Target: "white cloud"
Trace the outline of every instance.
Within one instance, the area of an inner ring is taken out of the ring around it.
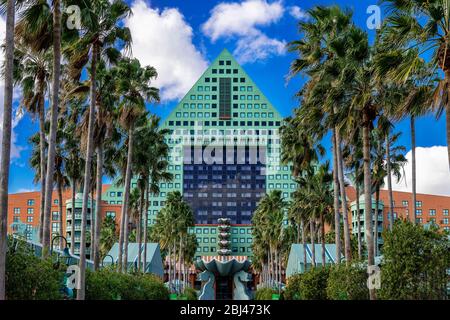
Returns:
[[[14,130],[14,128],[18,125],[20,121],[23,117],[23,113],[17,113],[13,115],[12,123],[11,142],[11,151],[10,155],[12,160],[20,158],[20,153],[24,148],[17,145],[17,136]],[[4,81],[3,77],[0,77],[0,124],[4,123],[3,122],[3,117],[4,95]],[[4,17],[0,16],[0,41],[4,41],[6,33],[6,21]],[[4,61],[4,51],[0,49],[0,65],[3,65]],[[2,139],[3,129],[2,131],[2,124],[0,127],[0,143]],[[14,93],[14,99],[18,98],[16,90]],[[1,150],[1,143],[0,145],[0,152]]]
[[[211,11],[211,16],[201,27],[204,34],[211,39],[212,42],[222,38],[226,40],[237,39],[237,46],[233,53],[240,63],[252,62],[265,59],[272,55],[280,55],[285,53],[285,41],[270,38],[259,29],[262,27],[276,23],[283,17],[285,10],[281,1],[269,3],[265,0],[246,0],[240,3],[235,2],[231,3],[221,3],[215,6]]]
[[[281,55],[285,53],[286,42],[275,39],[271,39],[264,34],[260,33],[253,36],[244,37],[238,40],[236,48],[234,52],[239,62],[243,64],[249,62],[254,62],[260,60],[264,60],[272,55]]]
[[[293,17],[299,20],[307,20],[308,18],[308,14],[304,10],[297,6],[291,6],[289,9],[289,14]]]
[[[133,15],[124,22],[130,28],[133,40],[132,47],[133,56],[139,59],[142,65],[150,65],[155,67],[158,72],[158,78],[155,83],[161,90],[161,100],[166,101],[182,98],[206,69],[208,64],[203,56],[192,43],[193,32],[191,26],[185,21],[184,17],[177,8],[165,8],[164,10],[154,9],[149,6],[142,0],[138,0],[132,3]]]
[[[450,175],[447,152],[447,147],[441,146],[426,147],[420,147],[416,148],[416,176],[417,192],[420,193],[442,195],[450,195]],[[411,192],[412,180],[412,164],[411,166],[412,154],[410,150],[406,155],[408,162],[405,168],[406,177],[397,184],[394,177],[393,179],[393,190]],[[387,181],[384,185],[387,186]]]
[[[203,24],[202,29],[205,34],[210,37],[213,42],[222,37],[229,37],[235,35],[245,36],[254,32],[256,26],[264,26],[276,22],[283,16],[284,9],[280,0],[270,4],[263,0],[247,0],[241,3],[221,3],[214,7],[211,12],[211,17]]]

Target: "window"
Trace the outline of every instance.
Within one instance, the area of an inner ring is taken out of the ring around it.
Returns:
[[[449,224],[449,218],[444,218],[442,222],[444,224]]]
[[[447,209],[443,209],[443,214],[444,216],[448,216],[449,214],[449,210]]]
[[[28,216],[27,218],[27,222],[30,223],[34,222],[33,221],[33,216]]]
[[[59,233],[60,228],[60,224],[57,222],[53,222],[52,225],[52,233]]]
[[[116,213],[112,211],[107,211],[106,213],[106,217],[112,218],[115,219]]]
[[[27,205],[30,206],[34,206],[35,204],[35,200],[31,199],[27,200]]]
[[[117,196],[116,195],[116,192],[110,192],[110,196],[113,197]]]
[[[32,208],[28,208],[27,210],[27,214],[31,215],[34,214],[34,209]]]
[[[416,201],[416,206],[418,207],[422,207],[422,201]]]
[[[16,215],[20,214],[20,208],[14,208],[14,214]]]
[[[52,220],[57,221],[60,219],[60,216],[58,211],[54,211],[56,212],[52,212]]]
[[[430,217],[431,216],[435,216],[436,214],[436,210],[434,209],[430,209],[429,212]]]
[[[402,203],[403,206],[408,206],[408,201],[407,200],[403,200]]]
[[[416,215],[419,215],[417,216],[422,215],[422,209],[417,209],[416,211]]]

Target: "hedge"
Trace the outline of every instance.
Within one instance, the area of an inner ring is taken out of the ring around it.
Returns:
[[[42,259],[35,256],[24,246],[19,245],[15,248],[10,244],[6,257],[6,298],[9,300],[55,300],[62,299],[63,295],[61,291],[63,285],[64,273],[49,259]]]
[[[86,300],[167,300],[169,294],[168,290],[164,285],[160,279],[155,276],[146,274],[126,274],[118,273],[110,269],[103,269],[96,272],[87,271],[86,278]]]
[[[326,290],[328,299],[335,300],[369,300],[369,293],[367,287],[367,271],[365,265],[361,263],[354,263],[348,266],[344,263],[338,265],[334,265],[330,270]]]
[[[262,289],[258,289],[255,294],[255,300],[272,300],[272,294],[277,294],[278,292],[278,291],[271,288],[260,288]]]

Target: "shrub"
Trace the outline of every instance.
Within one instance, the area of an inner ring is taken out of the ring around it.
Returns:
[[[284,298],[287,300],[325,300],[327,297],[326,291],[328,275],[329,275],[329,267],[322,268],[324,267],[319,266],[311,269],[304,273],[292,276],[288,280],[288,285],[284,294]]]
[[[285,290],[283,294],[284,299],[287,300],[300,300],[300,290],[301,274],[295,274],[287,279],[287,285]]]
[[[35,256],[24,246],[19,246],[15,249],[10,246],[6,256],[6,295],[8,300],[55,300],[64,298],[62,292],[64,274],[54,265],[50,259],[42,259]]]
[[[255,296],[255,300],[272,300],[272,294],[274,294],[278,293],[278,291],[271,288],[262,288],[257,290]]]
[[[110,269],[103,269],[95,272],[89,271],[87,273],[86,286],[86,300],[164,300],[168,298],[168,291],[160,279],[153,275],[131,274],[126,274],[118,273]]]
[[[403,300],[414,299],[446,299],[446,287],[448,279],[446,272],[450,265],[450,242],[447,235],[439,232],[437,228],[427,229],[419,225],[406,221],[397,221],[394,225],[392,232],[386,230],[383,234],[384,241],[383,254],[383,262],[381,268],[381,289],[377,293],[380,299],[399,299]]]
[[[354,263],[348,266],[344,263],[331,267],[326,290],[328,298],[334,300],[365,300],[369,299],[369,294],[367,286],[367,270],[363,264]]]
[[[198,299],[197,295],[197,291],[192,288],[188,287],[186,287],[184,291],[183,296],[187,297],[187,300],[196,300]]]

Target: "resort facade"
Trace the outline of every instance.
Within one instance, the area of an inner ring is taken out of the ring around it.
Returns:
[[[232,286],[231,276],[240,271],[251,273],[252,241],[252,215],[262,197],[273,190],[281,190],[283,196],[288,202],[297,186],[291,175],[291,167],[280,162],[281,149],[279,131],[283,118],[228,51],[224,50],[214,61],[166,119],[161,126],[169,131],[166,141],[170,148],[168,171],[173,174],[173,181],[160,183],[160,193],[152,196],[146,222],[150,226],[155,223],[158,212],[164,207],[167,195],[174,191],[179,191],[192,208],[195,218],[195,227],[190,231],[196,234],[198,243],[196,258],[199,263],[192,267],[191,279],[193,283],[199,271],[217,275],[217,288],[216,296],[229,297]],[[67,239],[67,245],[75,248],[74,253],[78,254],[81,228],[81,195],[77,195],[73,207],[71,189],[63,192],[62,208],[59,203],[58,195],[55,191],[52,199],[52,234],[63,234]],[[9,195],[8,221],[12,222],[8,227],[9,233],[21,233],[31,240],[35,239],[39,221],[40,192],[30,192]],[[417,194],[417,214],[419,224],[433,222],[443,229],[449,230],[450,197]],[[102,193],[101,218],[108,216],[115,219],[119,228],[123,201],[123,187],[113,184],[104,186]],[[411,218],[411,193],[394,192],[394,217]],[[380,195],[378,227],[380,238],[378,244],[382,246],[381,231],[389,224],[388,191],[382,190]],[[350,220],[353,234],[357,234],[355,193],[353,188],[348,188],[347,196],[351,203]],[[87,230],[93,225],[90,213],[95,204],[90,196]],[[364,205],[361,199],[361,231],[364,235]],[[132,181],[132,187],[136,187],[136,181]],[[76,227],[73,235],[72,224]]]

